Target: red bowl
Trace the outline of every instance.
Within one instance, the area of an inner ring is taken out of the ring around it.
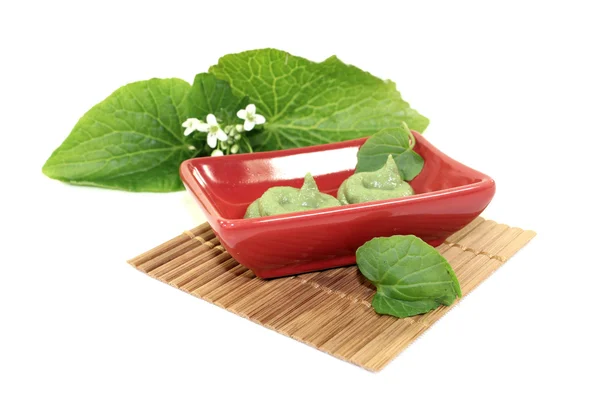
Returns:
[[[342,206],[259,218],[243,219],[247,206],[272,186],[287,186],[300,187],[307,171],[313,175],[321,191],[336,196],[339,185],[354,172],[358,150],[366,138],[330,144],[278,151],[191,159],[181,163],[180,174],[185,186],[201,207],[209,223],[225,248],[236,260],[262,278],[270,278],[321,270],[355,263],[355,250],[371,238],[384,236],[414,234],[434,246],[441,244],[448,236],[465,226],[480,214],[490,202],[495,192],[495,183],[491,178],[459,163],[444,154],[415,132],[416,143],[415,150],[426,160],[422,172],[410,182],[416,194],[408,197]]]

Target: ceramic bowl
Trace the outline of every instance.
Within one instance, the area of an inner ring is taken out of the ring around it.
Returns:
[[[423,171],[410,183],[416,194],[412,196],[259,218],[243,219],[247,206],[272,186],[287,186],[300,187],[307,171],[313,175],[320,191],[336,196],[339,185],[354,172],[358,150],[366,138],[330,144],[285,150],[215,157],[194,158],[183,162],[180,169],[180,175],[187,189],[198,203],[212,228],[226,250],[241,264],[252,270],[259,277],[270,278],[315,271],[355,263],[355,250],[373,237],[414,234],[433,246],[439,245],[450,235],[468,224],[486,208],[495,193],[495,183],[491,178],[452,159],[437,149],[418,133],[414,132],[416,142],[414,150],[425,159]]]

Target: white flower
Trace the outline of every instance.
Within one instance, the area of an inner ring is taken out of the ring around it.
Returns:
[[[243,125],[239,124],[238,124],[236,125],[235,126],[235,130],[240,133],[243,132],[244,128],[243,130]],[[240,111],[242,111],[241,109]]]
[[[217,145],[217,140],[224,141],[228,140],[228,135],[221,129],[217,121],[215,116],[212,114],[208,114],[206,118],[207,122],[206,127],[201,127],[207,130],[198,129],[208,133],[207,138],[207,143],[211,148],[215,148]]]
[[[196,118],[188,118],[184,123],[183,121],[182,127],[186,128],[183,135],[187,136],[197,130],[206,132],[207,131],[203,128],[208,125],[201,121]]]
[[[230,150],[232,154],[236,154],[239,150],[239,146],[238,144],[234,144],[231,148]]]
[[[215,149],[211,154],[211,156],[222,156],[224,155],[222,151],[218,149]]]
[[[245,110],[239,110],[236,115],[241,119],[245,120],[243,126],[246,131],[250,131],[257,125],[264,124],[266,121],[265,117],[256,113],[256,108],[254,104],[249,104]]]

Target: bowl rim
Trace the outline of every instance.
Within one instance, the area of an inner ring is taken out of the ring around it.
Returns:
[[[490,177],[453,159],[438,149],[417,132],[412,131],[417,142],[426,147],[438,157],[458,168],[466,170],[481,181],[455,187],[398,198],[365,202],[276,215],[251,218],[227,218],[221,215],[211,200],[206,196],[205,191],[210,189],[210,185],[199,175],[194,175],[192,171],[198,164],[210,159],[210,163],[223,162],[219,160],[226,159],[229,163],[234,157],[237,161],[270,158],[342,148],[364,143],[368,137],[353,139],[339,142],[289,149],[230,155],[226,157],[197,157],[183,161],[180,166],[180,176],[186,188],[215,220],[223,228],[244,227],[257,224],[273,224],[302,218],[310,220],[326,215],[359,213],[367,209],[378,210],[394,206],[401,206],[421,202],[432,198],[445,197],[451,194],[479,191],[495,186],[494,180]],[[204,185],[199,184],[202,180]]]

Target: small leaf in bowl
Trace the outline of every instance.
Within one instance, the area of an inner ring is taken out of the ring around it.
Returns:
[[[358,157],[356,173],[375,171],[381,168],[386,162],[389,155],[392,155],[404,180],[412,180],[420,173],[424,165],[424,161],[422,157],[413,150],[414,142],[414,137],[405,122],[401,122],[397,127],[384,129],[373,135],[361,146],[358,152]]]

